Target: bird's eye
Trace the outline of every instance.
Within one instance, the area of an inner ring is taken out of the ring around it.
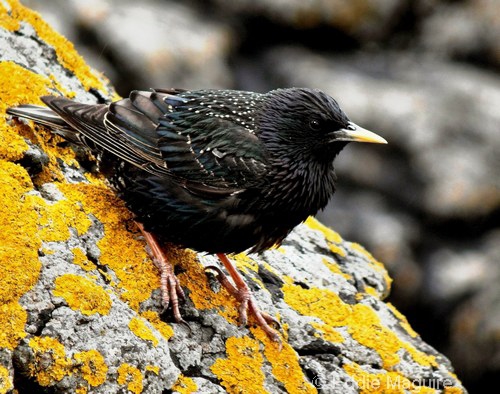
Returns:
[[[309,124],[311,128],[311,129],[316,131],[320,129],[321,128],[321,124],[319,120],[315,119],[314,119],[310,121]]]

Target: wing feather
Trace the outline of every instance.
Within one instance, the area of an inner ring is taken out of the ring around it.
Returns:
[[[167,90],[158,89],[151,91],[132,91],[128,98],[113,103],[108,106],[82,104],[60,97],[46,96],[41,99],[70,126],[81,135],[80,139],[92,143],[126,161],[156,176],[171,178],[193,193],[207,196],[218,197],[236,193],[260,181],[266,170],[267,157],[260,141],[250,128],[231,120],[228,115],[228,109],[222,105],[215,108],[202,102],[202,98],[208,94],[171,89]]]

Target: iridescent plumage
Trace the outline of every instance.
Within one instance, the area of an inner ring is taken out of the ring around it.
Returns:
[[[49,108],[24,104],[8,110],[10,114],[31,119],[47,126],[70,141],[85,145],[97,156],[101,170],[135,215],[143,230],[153,234],[161,240],[209,253],[224,253],[239,252],[249,249],[259,252],[281,242],[294,227],[325,206],[334,192],[336,179],[332,161],[349,141],[386,142],[382,138],[357,126],[348,119],[335,100],[321,91],[302,88],[274,90],[264,94],[230,90],[171,90],[133,91],[128,98],[109,104],[87,105],[61,97],[47,96],[41,98]],[[167,287],[177,285],[172,281]]]

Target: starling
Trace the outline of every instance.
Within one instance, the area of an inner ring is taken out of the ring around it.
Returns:
[[[46,126],[70,141],[88,147],[97,158],[100,169],[135,216],[135,220],[150,247],[153,258],[161,273],[162,300],[165,307],[171,304],[175,320],[182,321],[177,302],[184,294],[161,246],[168,242],[199,251],[217,254],[234,281],[234,285],[217,269],[219,281],[240,301],[240,319],[245,325],[248,311],[256,318],[257,322],[273,340],[279,341],[278,333],[271,327],[275,319],[259,310],[245,282],[225,254],[245,251],[260,252],[280,243],[294,227],[326,206],[335,189],[334,159],[349,141],[387,143],[383,138],[352,123],[334,99],[321,91],[303,88],[276,89],[264,94],[232,90],[201,90],[157,89],[149,91],[132,91],[128,98],[108,104],[83,104],[62,97],[48,96],[40,97],[47,106],[23,105],[6,110],[13,116],[26,118]]]

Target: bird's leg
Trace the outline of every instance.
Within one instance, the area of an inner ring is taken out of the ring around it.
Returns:
[[[272,324],[279,326],[279,322],[267,313],[260,311],[255,300],[252,295],[251,291],[238,271],[225,254],[216,254],[223,264],[233,280],[235,285],[232,284],[224,273],[219,269],[215,267],[210,267],[210,269],[214,269],[217,273],[217,278],[223,287],[241,303],[239,309],[241,324],[246,326],[248,311],[255,317],[258,326],[260,326],[265,332],[269,338],[276,342],[281,342],[278,333],[269,325]]]
[[[170,304],[172,307],[173,315],[176,322],[181,323],[185,323],[179,311],[179,298],[183,300],[185,299],[185,295],[181,287],[178,279],[175,275],[173,269],[155,236],[151,233],[145,230],[143,225],[141,223],[135,222],[142,233],[151,251],[153,261],[159,270],[160,272],[160,284],[162,299],[162,304],[166,310]]]

